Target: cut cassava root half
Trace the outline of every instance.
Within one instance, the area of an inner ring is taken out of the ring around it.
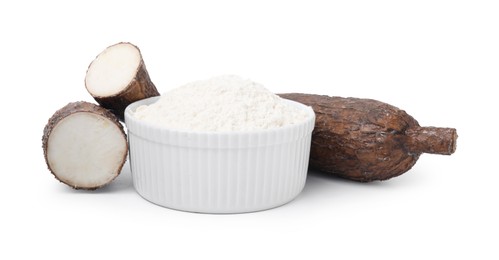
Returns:
[[[140,50],[134,44],[123,42],[111,46],[107,48],[92,61],[88,68],[85,79],[85,85],[87,90],[90,94],[101,106],[110,110],[122,120],[124,117],[124,111],[127,106],[132,103],[139,100],[155,96],[159,96],[159,93],[150,79],[143,60]]]
[[[456,128],[420,127],[417,121],[404,111],[385,103],[370,99],[333,97],[317,95],[291,93],[293,94],[279,94],[283,98],[293,100],[311,106],[316,114],[316,121],[312,136],[312,142],[310,160],[310,167],[347,179],[364,182],[376,180],[385,180],[399,175],[409,170],[416,162],[422,153],[428,153],[449,155],[455,152],[457,135]]]
[[[54,113],[45,127],[42,139],[42,145],[47,166],[53,175],[60,181],[76,189],[86,189],[91,190],[99,188],[109,183],[120,174],[128,153],[128,146],[126,136],[122,126],[115,115],[100,106],[82,101],[70,103]]]

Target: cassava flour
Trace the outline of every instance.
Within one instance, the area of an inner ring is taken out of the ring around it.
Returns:
[[[190,83],[172,90],[161,96],[158,101],[150,105],[138,107],[133,115],[138,119],[146,121],[163,127],[184,130],[208,131],[212,132],[225,131],[246,131],[275,128],[298,123],[305,121],[309,116],[306,112],[288,104],[281,98],[257,83],[237,76],[227,75]]]

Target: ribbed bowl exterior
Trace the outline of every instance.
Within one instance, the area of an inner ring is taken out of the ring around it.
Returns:
[[[300,107],[310,113],[310,117],[305,123],[268,130],[245,132],[193,132],[171,130],[152,125],[136,119],[131,114],[138,106],[155,102],[158,97],[137,101],[126,108],[125,117],[130,148],[130,161],[133,183],[136,190],[142,197],[155,204],[174,209],[193,212],[212,213],[239,213],[263,210],[279,206],[292,200],[301,192],[305,183],[308,165],[311,141],[311,134],[314,126],[315,116],[311,108],[292,101],[288,101],[291,105]]]

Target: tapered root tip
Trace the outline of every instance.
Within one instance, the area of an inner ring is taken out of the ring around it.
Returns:
[[[458,137],[456,129],[452,128],[426,127],[417,127],[406,131],[407,139],[406,146],[409,151],[413,153],[425,153],[436,154],[449,155],[453,154],[456,150],[457,144],[457,137]]]

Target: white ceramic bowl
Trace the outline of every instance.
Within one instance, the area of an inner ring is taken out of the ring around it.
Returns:
[[[294,199],[304,187],[308,166],[312,132],[316,116],[311,108],[296,102],[286,101],[291,105],[306,110],[310,117],[303,123],[274,129],[244,132],[215,132],[181,131],[163,128],[144,122],[133,117],[131,112],[141,105],[154,103],[159,97],[153,97],[133,103],[126,108],[125,117],[130,148],[130,160],[133,183],[136,190],[142,197],[151,202],[169,208],[186,211],[209,213],[238,213],[264,210],[282,205]]]

